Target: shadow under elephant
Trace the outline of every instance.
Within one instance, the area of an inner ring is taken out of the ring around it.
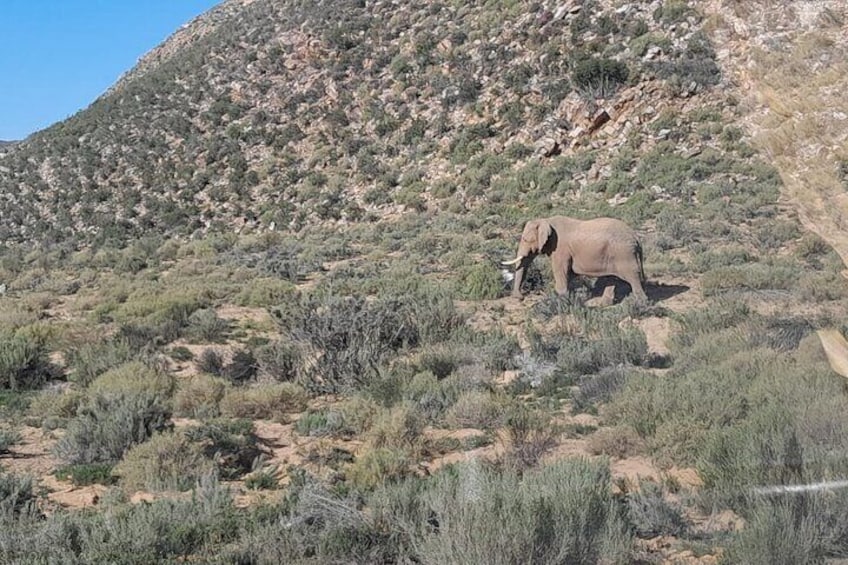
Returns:
[[[632,292],[629,284],[622,280],[614,276],[604,276],[596,279],[593,285],[589,285],[590,291],[590,298],[602,297],[606,289],[612,285],[614,288],[614,304],[619,303]],[[670,285],[651,281],[646,281],[643,285],[648,298],[652,302],[656,303],[661,302],[688,291],[691,287],[684,285],[678,285],[674,284]]]

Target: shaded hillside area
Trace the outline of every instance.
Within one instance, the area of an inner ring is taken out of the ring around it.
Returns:
[[[0,480],[0,561],[27,563],[425,563],[429,564],[554,563],[818,564],[848,555],[846,491],[800,488],[845,479],[848,430],[846,381],[831,370],[816,331],[841,344],[848,297],[839,256],[824,239],[803,229],[778,171],[745,132],[750,108],[738,99],[724,45],[710,43],[702,3],[670,0],[647,3],[490,1],[471,3],[230,1],[182,27],[88,109],[0,153]],[[514,299],[500,261],[512,257],[525,220],[556,214],[620,217],[642,238],[649,302],[636,299],[616,280],[577,277],[568,296],[555,296],[548,257],[539,256],[529,271],[525,300]]]

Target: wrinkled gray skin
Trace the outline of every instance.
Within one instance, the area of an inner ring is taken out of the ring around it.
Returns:
[[[503,264],[516,267],[512,296],[521,297],[521,286],[524,282],[529,267],[536,255],[543,253],[550,256],[557,294],[567,293],[570,273],[594,277],[614,275],[631,285],[633,294],[647,300],[642,284],[645,279],[642,261],[642,248],[635,231],[622,221],[611,218],[598,218],[590,220],[580,220],[562,216],[531,220],[524,227],[516,259]]]

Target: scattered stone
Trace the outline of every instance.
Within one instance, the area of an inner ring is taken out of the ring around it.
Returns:
[[[606,110],[602,110],[593,117],[590,125],[587,131],[587,134],[591,134],[595,132],[599,129],[605,124],[610,121],[610,117]]]
[[[662,49],[658,46],[650,46],[646,52],[643,58],[645,60],[652,60],[658,58],[662,53]]]
[[[611,206],[616,206],[624,203],[628,201],[629,197],[625,195],[621,194],[616,194],[611,198],[606,201]]]
[[[575,4],[566,4],[557,8],[553,16],[553,20],[559,20],[567,15],[572,16],[577,14],[582,10],[582,6]]]
[[[536,143],[536,151],[545,157],[551,157],[559,155],[562,151],[562,149],[559,141],[550,137],[544,137]]]

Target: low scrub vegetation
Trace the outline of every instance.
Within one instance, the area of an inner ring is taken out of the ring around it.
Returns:
[[[123,393],[104,395],[95,395],[79,409],[78,413],[68,424],[66,433],[56,445],[56,454],[63,461],[69,464],[114,463],[121,459],[130,448],[145,441],[157,431],[163,430],[170,426],[170,411],[160,398],[147,392]]]

